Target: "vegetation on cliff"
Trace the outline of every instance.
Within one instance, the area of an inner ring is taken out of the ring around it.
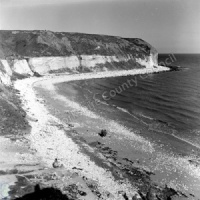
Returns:
[[[148,56],[151,54],[157,56],[157,51],[149,44],[141,39],[133,38],[132,39],[113,36],[97,35],[92,34],[72,33],[61,32],[41,31],[8,31],[0,31],[0,59],[11,58],[35,57],[52,56],[59,56],[82,55],[91,55],[95,54],[107,56],[111,56],[116,55],[125,57],[129,54],[133,55],[133,57],[144,58],[144,56]]]

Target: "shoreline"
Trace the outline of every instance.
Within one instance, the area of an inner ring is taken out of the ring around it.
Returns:
[[[80,131],[78,132],[83,132],[84,138],[85,134],[90,136],[89,143],[86,141],[87,145],[91,143],[93,145],[90,140],[95,138],[94,133],[98,136],[99,127],[104,128],[110,133],[109,137],[105,137],[105,140],[102,141],[108,140],[108,144],[114,139],[113,135],[119,136],[122,140],[130,139],[132,145],[135,147],[134,150],[140,150],[141,154],[145,150],[150,153],[151,161],[155,159],[157,161],[154,163],[157,173],[160,169],[165,172],[164,168],[168,168],[168,174],[171,170],[176,172],[165,176],[168,180],[162,184],[168,184],[177,191],[186,192],[186,195],[189,191],[193,191],[192,185],[198,183],[199,187],[199,181],[200,173],[199,168],[189,164],[188,160],[192,158],[188,157],[178,157],[172,154],[168,154],[163,152],[157,151],[154,147],[153,143],[148,143],[148,141],[134,133],[134,130],[130,131],[124,128],[118,123],[109,123],[110,120],[108,119],[102,123],[95,123],[95,124],[91,121],[102,120],[96,112],[91,113],[91,111],[77,103],[72,100],[70,100],[66,97],[71,94],[66,91],[66,95],[62,95],[62,90],[58,93],[56,81],[55,82],[55,87],[51,85],[50,80],[45,83],[43,82],[42,84],[38,83],[36,85],[43,89],[40,93],[41,94],[46,91],[47,95],[45,95],[45,99],[52,98],[56,102],[48,101],[49,106],[52,102],[53,107],[57,107],[59,100],[61,105],[58,109],[67,110],[74,113],[77,110],[83,112],[83,116],[87,116],[87,120],[82,117],[78,117],[74,119],[75,123],[75,128],[73,128]],[[183,176],[185,180],[179,184],[178,180],[169,181],[171,176],[173,178],[177,176],[176,171],[177,169],[179,172],[179,176]],[[102,150],[101,149],[101,145],[105,145],[102,148],[109,148],[110,146],[105,144],[98,144],[98,141],[96,141],[95,148]],[[153,164],[150,160],[144,158],[143,156],[144,154],[139,155],[137,154],[139,159],[149,162]],[[62,111],[56,116],[61,119],[66,117],[68,115],[61,115]],[[96,128],[91,131],[86,126],[90,127],[90,123],[92,124],[91,126]],[[183,183],[189,184],[189,190]],[[119,152],[115,149],[112,145],[111,150]],[[199,190],[194,185],[196,192],[197,190],[199,195]],[[129,156],[124,158],[129,160],[131,158]],[[147,168],[143,168],[150,172],[152,171]],[[137,141],[136,147],[134,141]],[[186,177],[190,178],[189,182]],[[67,84],[63,87],[68,87]],[[81,128],[76,127],[81,125]],[[133,161],[137,159],[137,156],[136,159],[131,159]],[[190,175],[185,177],[185,174]],[[89,118],[94,119],[90,121]],[[135,154],[137,152],[131,151]],[[69,106],[72,110],[68,109]],[[119,126],[121,128],[115,128]],[[122,144],[120,143],[120,149]],[[66,78],[64,81],[67,82]],[[111,136],[111,139],[108,138]]]
[[[104,196],[105,199],[123,199],[123,198],[119,191],[125,192],[130,198],[137,194],[137,189],[132,187],[130,183],[125,181],[123,183],[115,181],[111,173],[104,170],[98,167],[91,161],[89,157],[81,153],[79,148],[69,137],[68,139],[63,130],[59,129],[57,125],[62,125],[65,131],[70,130],[67,126],[62,124],[62,122],[50,114],[47,110],[46,105],[43,105],[43,100],[37,97],[37,95],[33,88],[35,84],[39,85],[46,81],[45,85],[42,87],[48,87],[48,89],[52,89],[51,85],[48,84],[48,80],[52,84],[60,82],[65,82],[67,78],[69,80],[67,81],[88,79],[95,78],[101,78],[117,76],[126,76],[139,74],[152,73],[154,70],[146,70],[141,71],[133,70],[114,72],[109,72],[91,73],[72,75],[59,75],[37,78],[30,78],[22,80],[15,81],[15,88],[20,91],[20,96],[22,100],[24,110],[27,112],[28,120],[32,128],[30,136],[28,138],[31,144],[31,149],[35,149],[47,168],[51,168],[52,163],[54,158],[58,157],[62,162],[67,170],[72,170],[73,166],[77,166],[84,170],[81,171],[81,176],[85,176],[91,179],[99,182],[99,188],[102,194],[107,190],[112,191],[112,197]],[[54,148],[56,144],[58,149],[56,150],[60,152],[59,157],[56,152],[48,150]],[[156,72],[160,72],[164,70],[169,72],[169,69],[162,68],[159,70],[154,71]],[[76,155],[72,160],[71,154]],[[94,175],[91,171],[96,172]],[[52,134],[56,132],[56,135]],[[70,158],[70,164],[69,161],[69,156]]]

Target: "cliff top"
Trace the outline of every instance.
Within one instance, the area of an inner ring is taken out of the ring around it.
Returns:
[[[133,56],[143,58],[144,56],[157,53],[156,49],[142,39],[134,38],[125,38],[114,36],[101,35],[78,33],[60,32],[56,32],[41,30],[25,31],[27,30],[0,30],[0,58],[4,59],[11,58],[37,57],[46,56],[54,56],[85,55],[91,55],[95,54],[112,56],[111,55],[121,56],[125,56],[128,54],[132,54]]]

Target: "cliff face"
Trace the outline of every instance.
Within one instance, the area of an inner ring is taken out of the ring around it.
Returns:
[[[128,69],[147,67],[152,67],[157,65],[157,51],[151,45],[140,39],[121,38],[112,36],[71,33],[44,31],[0,31],[0,72],[1,82],[8,85],[10,82],[10,78],[21,76],[31,76],[36,73],[42,75],[57,72],[81,72],[96,71]]]

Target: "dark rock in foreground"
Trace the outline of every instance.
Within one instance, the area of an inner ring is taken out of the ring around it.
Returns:
[[[107,132],[104,128],[103,131],[102,129],[100,133],[99,134],[98,132],[99,136],[104,137],[107,135]]]
[[[60,190],[54,188],[50,188],[40,189],[39,185],[36,185],[35,187],[35,191],[32,193],[31,193],[19,198],[14,199],[17,200],[69,200],[69,198],[65,195],[62,194]]]

